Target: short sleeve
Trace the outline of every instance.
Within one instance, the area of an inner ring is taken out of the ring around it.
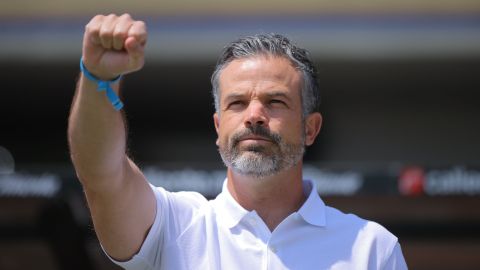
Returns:
[[[154,222],[147,235],[138,253],[129,260],[127,261],[117,261],[110,257],[109,257],[111,261],[125,269],[146,270],[154,269],[154,265],[157,260],[159,260],[160,250],[163,240],[163,223],[167,221],[164,219],[167,201],[166,197],[167,195],[165,190],[151,186],[156,198],[156,212]]]
[[[386,262],[385,267],[384,265],[383,270],[407,270],[408,268],[405,260],[399,243],[397,242],[392,252],[392,253]]]
[[[201,206],[206,204],[207,200],[201,194],[194,192],[169,192],[162,188],[151,186],[156,198],[156,209],[155,220],[146,237],[138,253],[129,260],[122,262],[109,258],[116,264],[128,270],[142,270],[159,269],[161,268],[164,250],[167,245],[189,226]]]

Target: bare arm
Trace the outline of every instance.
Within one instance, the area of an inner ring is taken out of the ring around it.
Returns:
[[[78,84],[69,119],[68,136],[72,160],[79,178],[84,188],[98,238],[109,255],[118,260],[124,260],[132,257],[139,249],[154,219],[156,206],[154,195],[141,171],[126,155],[126,137],[125,126],[122,114],[114,109],[107,99],[104,92],[97,92],[97,84],[81,75]],[[85,67],[99,79],[109,80],[119,75],[137,71],[143,67],[144,59],[144,51],[147,35],[146,28],[143,22],[132,20],[129,15],[117,16],[113,15],[103,16],[99,15],[93,18],[86,27],[83,44],[83,56]],[[113,83],[112,88],[118,93],[119,85]]]

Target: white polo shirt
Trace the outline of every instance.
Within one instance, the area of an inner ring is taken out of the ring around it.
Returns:
[[[360,218],[351,214],[346,214],[325,205],[318,195],[314,182],[310,181],[303,181],[304,191],[308,198],[298,212],[293,213],[284,220],[271,232],[255,211],[247,211],[236,202],[226,187],[226,179],[222,191],[214,200],[208,201],[199,193],[189,192],[170,193],[159,187],[152,187],[157,200],[157,212],[154,223],[137,255],[127,262],[114,262],[126,269],[170,269],[174,270],[219,269],[233,270],[274,269],[407,269],[397,238],[380,225]]]

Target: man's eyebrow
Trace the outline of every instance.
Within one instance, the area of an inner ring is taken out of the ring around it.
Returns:
[[[246,95],[243,93],[231,93],[226,96],[225,96],[224,100],[227,101],[239,99],[243,98]]]
[[[271,91],[273,92],[268,92],[263,95],[269,98],[282,97],[290,101],[291,99],[285,92],[281,91]],[[225,98],[225,100],[229,100],[241,98],[245,97],[246,94],[244,93],[229,93]]]
[[[270,92],[266,94],[269,98],[280,97],[282,97],[290,101],[291,101],[291,99],[285,92],[281,91],[272,91],[274,92]]]

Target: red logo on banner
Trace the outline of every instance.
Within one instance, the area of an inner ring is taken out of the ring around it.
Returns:
[[[425,171],[422,167],[416,166],[411,166],[403,168],[400,173],[398,181],[399,192],[403,195],[415,196],[423,194],[424,190],[425,175]]]

